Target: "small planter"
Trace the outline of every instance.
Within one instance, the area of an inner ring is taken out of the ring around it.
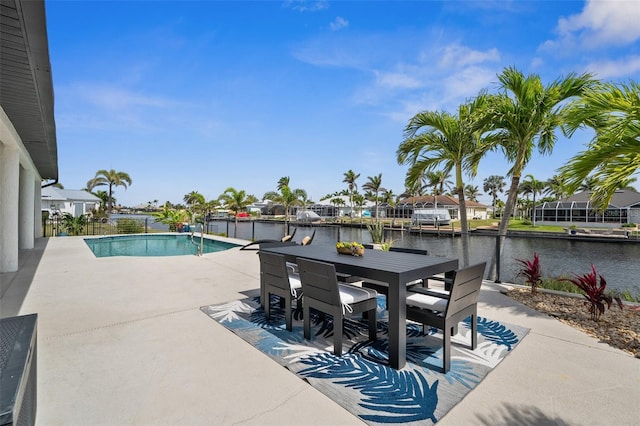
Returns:
[[[344,254],[356,256],[364,256],[364,248],[361,244],[357,243],[342,242],[338,242],[336,246],[336,251],[340,254]]]

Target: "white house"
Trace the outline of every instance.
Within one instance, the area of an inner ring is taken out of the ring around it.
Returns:
[[[56,131],[54,114],[53,87],[49,54],[44,1],[15,0],[10,2],[2,2],[2,53],[0,59],[0,273],[17,271],[19,250],[29,250],[34,248],[36,238],[41,236],[40,198],[43,181],[58,181],[58,165]]]
[[[55,214],[61,214],[68,213],[75,217],[89,214],[100,205],[101,200],[96,196],[84,190],[68,190],[51,187],[42,188],[41,210],[49,212],[50,215]]]

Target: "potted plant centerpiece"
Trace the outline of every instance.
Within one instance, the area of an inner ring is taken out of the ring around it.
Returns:
[[[336,249],[338,253],[343,254],[347,254],[357,256],[364,256],[364,247],[361,243],[355,242],[349,242],[341,241],[336,243]]]

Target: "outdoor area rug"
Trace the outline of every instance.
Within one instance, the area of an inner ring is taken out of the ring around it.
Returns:
[[[478,348],[470,351],[470,323],[461,323],[457,334],[452,340],[451,370],[446,374],[442,373],[442,346],[441,333],[433,327],[423,335],[421,325],[407,322],[407,365],[400,371],[388,367],[387,323],[384,296],[378,296],[378,339],[374,342],[368,341],[368,323],[356,317],[345,320],[342,357],[333,356],[332,317],[312,314],[312,340],[303,339],[302,309],[294,311],[293,332],[286,331],[283,310],[278,307],[277,299],[272,297],[272,318],[267,322],[258,297],[239,300],[226,304],[201,307],[204,313],[306,381],[365,422],[372,425],[398,423],[427,425],[437,422],[509,354],[527,333],[529,329],[478,317]]]

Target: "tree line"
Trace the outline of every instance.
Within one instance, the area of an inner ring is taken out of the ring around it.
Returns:
[[[640,85],[633,81],[626,83],[603,82],[588,74],[570,74],[545,85],[538,74],[525,75],[514,67],[507,67],[498,75],[499,85],[497,93],[489,93],[484,90],[458,107],[455,113],[444,111],[422,111],[413,116],[405,127],[403,139],[396,152],[397,162],[408,167],[405,179],[405,191],[397,196],[382,186],[382,173],[369,177],[362,187],[364,194],[359,194],[357,180],[361,176],[350,169],[343,174],[346,189],[328,194],[320,199],[341,206],[345,195],[353,211],[367,200],[374,202],[376,211],[380,203],[392,204],[400,198],[424,194],[430,189],[433,195],[444,194],[446,185],[458,197],[461,233],[468,233],[466,200],[475,200],[479,194],[478,187],[465,183],[465,177],[476,177],[479,164],[486,154],[493,151],[502,152],[509,168],[506,175],[510,180],[507,190],[504,177],[495,174],[484,180],[483,190],[492,197],[494,210],[500,207],[502,214],[498,235],[506,235],[508,221],[518,207],[520,194],[536,196],[545,193],[557,200],[585,188],[593,191],[593,202],[601,209],[606,208],[616,189],[628,186],[636,180],[633,176],[640,167]],[[533,175],[521,176],[533,155],[551,155],[560,131],[569,139],[577,130],[591,128],[595,135],[585,149],[574,156],[548,181],[540,182]],[[230,186],[217,199],[207,202],[196,190],[184,196],[188,211],[205,210],[220,206],[237,213],[258,199],[254,196]],[[109,190],[95,193],[106,201],[108,215],[113,210],[113,187],[131,185],[131,178],[124,172],[101,170],[86,184],[89,192],[98,186],[107,186]],[[307,205],[312,203],[303,189],[291,189],[289,176],[279,180],[275,191],[268,191],[263,198],[283,205],[286,211],[294,204]],[[498,194],[504,191],[507,196],[503,206],[499,204]],[[163,209],[170,209],[166,202]]]

